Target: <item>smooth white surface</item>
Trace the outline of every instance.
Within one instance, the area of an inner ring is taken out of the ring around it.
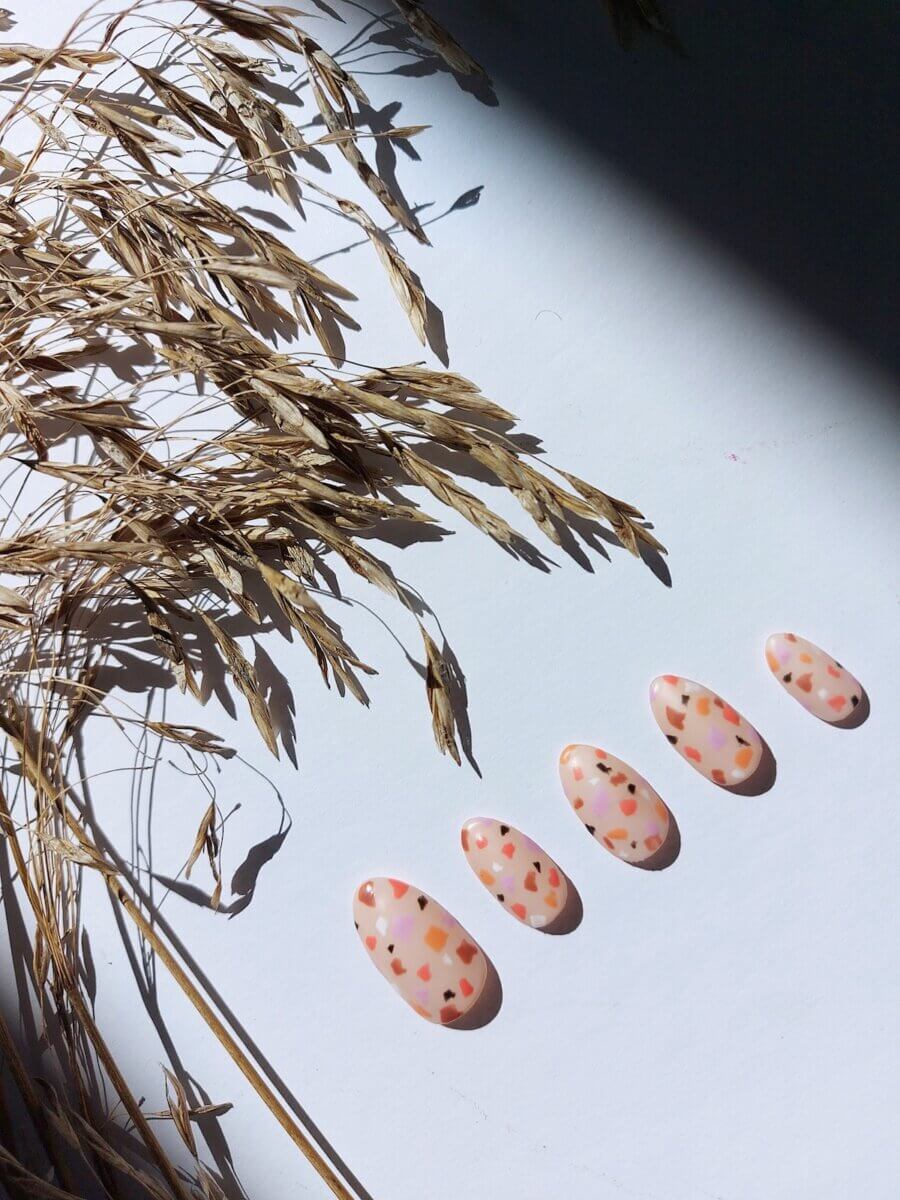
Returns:
[[[294,694],[299,769],[268,759],[241,700],[233,722],[213,698],[204,712],[169,690],[165,716],[219,730],[247,762],[226,762],[216,782],[226,822],[226,880],[255,843],[279,831],[279,789],[293,824],[245,910],[230,920],[170,894],[162,910],[242,1023],[375,1200],[646,1198],[650,1200],[890,1200],[900,1189],[897,887],[897,417],[886,385],[692,233],[500,89],[500,108],[485,109],[446,80],[367,79],[375,104],[404,99],[400,121],[429,120],[435,128],[416,142],[424,163],[399,166],[409,198],[442,211],[471,186],[485,185],[481,203],[429,226],[434,249],[400,243],[446,316],[452,364],[543,436],[550,459],[641,506],[670,550],[671,590],[619,549],[584,571],[551,545],[540,546],[561,568],[546,575],[514,561],[446,512],[447,541],[384,554],[434,608],[467,676],[478,776],[435,754],[422,687],[397,642],[419,658],[416,626],[352,576],[345,590],[364,604],[340,614],[352,642],[378,669],[369,712],[324,690],[304,649],[260,638]],[[503,978],[504,1006],[491,1026],[465,1035],[425,1024],[396,999],[360,953],[349,912],[353,887],[374,872],[403,877],[432,892],[479,938]],[[568,741],[598,741],[645,773],[676,814],[684,844],[677,863],[655,876],[616,862],[587,837],[561,796],[555,758]],[[734,798],[705,783],[669,750],[652,721],[645,696],[650,678],[670,670],[710,684],[758,725],[779,761],[776,788],[757,799]],[[215,1099],[235,1102],[221,1124],[248,1195],[273,1200],[327,1194],[160,969],[157,1005],[187,1072]],[[470,815],[509,817],[569,871],[584,898],[584,923],[571,937],[548,939],[515,924],[474,882],[458,847],[458,827]],[[149,1109],[163,1108],[161,1049],[127,970],[100,883],[88,880],[87,910],[99,979],[97,1013]],[[873,703],[869,723],[850,733],[810,719],[770,678],[761,653],[767,633],[792,628],[832,652],[862,679]],[[372,255],[362,247],[323,264],[358,293],[365,330],[348,348],[361,361],[398,362],[421,357]],[[178,874],[207,801],[199,786],[165,765],[158,768],[147,839],[149,780],[139,818],[157,875]],[[133,811],[126,774],[95,781],[96,810],[111,837],[128,846]],[[90,748],[94,769],[126,767],[132,759],[100,728]],[[19,38],[49,43],[51,33],[20,12]],[[60,28],[75,5],[55,4],[51,24]],[[490,497],[528,533],[515,505]],[[323,244],[301,230],[296,245]],[[191,882],[209,889],[201,866]]]

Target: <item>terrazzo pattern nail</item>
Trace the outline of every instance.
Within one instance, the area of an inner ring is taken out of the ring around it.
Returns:
[[[697,770],[708,779],[723,787],[734,787],[749,779],[759,766],[763,756],[763,744],[759,734],[740,714],[716,694],[698,683],[671,674],[656,677],[650,687],[650,705],[655,719],[671,745]]]
[[[452,1024],[472,1010],[483,992],[488,975],[487,961],[482,950],[452,915],[429,895],[398,879],[379,877],[364,882],[355,893],[353,908],[357,932],[373,963],[404,1000],[422,1017],[436,1024]]]
[[[526,925],[539,929],[551,926],[565,909],[569,892],[566,877],[555,862],[533,841],[512,826],[488,818],[473,818],[465,823],[461,832],[461,844],[469,865],[485,887],[505,909]]]
[[[859,681],[840,664],[811,642],[792,633],[778,633],[770,636],[766,643],[765,653],[768,666],[787,692],[809,712],[827,723],[841,722],[851,715],[860,703],[863,692]]]
[[[670,812],[658,794],[646,780],[630,766],[603,749],[583,744],[567,746],[560,756],[559,771],[564,791],[573,809],[589,833],[617,858],[632,864],[640,864],[652,857],[666,841],[670,826]]]

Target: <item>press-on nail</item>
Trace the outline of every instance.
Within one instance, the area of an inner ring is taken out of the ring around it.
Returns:
[[[380,877],[363,882],[354,896],[354,919],[359,936],[373,962],[398,993],[417,1013],[433,1023],[451,1024],[467,1014],[476,1004],[484,989],[488,974],[486,959],[479,946],[447,911],[429,895],[397,879]]]
[[[650,784],[628,764],[597,747],[575,744],[567,747],[561,754],[559,764],[560,778],[566,795],[575,812],[590,834],[608,850],[623,861],[636,864],[651,858],[665,842],[669,831],[670,815],[668,808]]]
[[[860,703],[863,694],[861,686],[854,676],[814,644],[792,633],[778,633],[770,636],[766,643],[766,660],[772,672],[790,694],[809,712],[829,723],[840,722],[849,717]]]
[[[672,675],[664,675],[656,678],[650,686],[650,702],[653,715],[670,744],[704,776],[723,787],[733,787],[741,784],[757,770],[763,757],[763,744],[759,734],[739,713],[714,693],[698,683]]]
[[[521,921],[534,928],[548,928],[567,906],[568,884],[565,876],[555,862],[533,841],[511,826],[487,818],[475,818],[466,822],[461,831],[462,848],[472,869],[487,889],[504,907]]]

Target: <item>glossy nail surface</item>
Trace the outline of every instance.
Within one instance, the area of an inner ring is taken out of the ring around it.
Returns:
[[[375,965],[405,1001],[422,1017],[437,1024],[451,1024],[468,1013],[477,1003],[487,981],[487,962],[481,949],[449,912],[427,894],[398,879],[379,877],[363,882],[354,896],[354,919],[361,942]]]
[[[737,786],[750,777],[759,766],[763,755],[763,743],[757,731],[734,709],[713,692],[698,683],[672,675],[664,675],[656,678],[650,686],[650,702],[653,715],[670,744],[705,777],[723,787]]]
[[[513,827],[488,818],[473,818],[464,825],[461,832],[462,847],[471,868],[490,893],[521,922],[538,929],[550,926],[565,908],[568,897],[568,884],[565,876],[558,866],[537,844]]]
[[[808,711],[826,722],[833,723],[845,720],[859,704],[862,697],[862,688],[854,676],[816,645],[792,633],[778,633],[770,636],[766,643],[766,660],[772,672],[788,693]]]
[[[582,744],[567,746],[561,755],[559,763],[560,779],[571,806],[590,834],[616,857],[633,864],[643,863],[661,848],[669,832],[670,815],[668,808],[650,784],[628,764],[599,748]]]

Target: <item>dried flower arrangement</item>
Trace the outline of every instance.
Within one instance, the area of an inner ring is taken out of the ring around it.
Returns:
[[[573,523],[603,521],[631,553],[661,550],[638,510],[570,474],[539,463],[511,436],[515,418],[459,374],[413,365],[348,369],[340,330],[354,327],[350,292],[221,194],[228,180],[249,179],[295,210],[315,201],[370,241],[419,340],[430,337],[426,294],[387,230],[363,207],[324,188],[314,168],[321,155],[341,155],[394,227],[425,243],[422,224],[368,162],[366,139],[409,140],[421,127],[368,131],[358,112],[368,101],[357,81],[280,5],[138,0],[110,17],[94,6],[75,22],[57,48],[0,45],[10,104],[0,120],[0,301],[3,494],[8,508],[0,535],[2,658],[0,823],[5,905],[20,896],[33,944],[26,973],[50,1060],[40,1084],[32,1079],[13,1033],[0,1014],[0,1124],[9,1132],[24,1111],[31,1125],[0,1141],[0,1193],[58,1199],[92,1195],[225,1196],[224,1179],[202,1161],[193,1124],[218,1112],[195,1101],[175,1068],[166,1071],[165,1113],[147,1114],[117,1065],[85,998],[79,894],[83,871],[100,873],[118,910],[187,996],[285,1130],[337,1197],[352,1193],[225,1022],[200,980],[178,959],[123,858],[95,826],[82,794],[89,772],[78,752],[84,721],[107,719],[127,737],[142,728],[198,757],[228,753],[214,734],[138,715],[102,685],[103,657],[127,627],[140,626],[183,690],[201,700],[200,651],[218,656],[273,754],[278,740],[258,673],[224,623],[237,612],[255,627],[273,613],[305,643],[326,683],[366,701],[361,677],[371,672],[319,600],[329,595],[329,555],[394,599],[419,624],[428,698],[437,747],[459,760],[458,733],[444,655],[426,629],[412,595],[359,536],[387,521],[416,524],[433,520],[415,500],[424,490],[516,556],[528,545],[516,531],[434,457],[436,448],[509,490],[544,534],[557,544]],[[418,4],[395,0],[408,37],[421,39],[454,72],[478,76],[481,68]],[[188,866],[205,853],[220,893],[219,815],[214,801],[203,815]],[[172,1120],[195,1166],[187,1173],[166,1154],[149,1118]],[[318,115],[299,129],[285,111],[302,93]],[[127,1137],[99,1098],[110,1090],[127,1121]]]

